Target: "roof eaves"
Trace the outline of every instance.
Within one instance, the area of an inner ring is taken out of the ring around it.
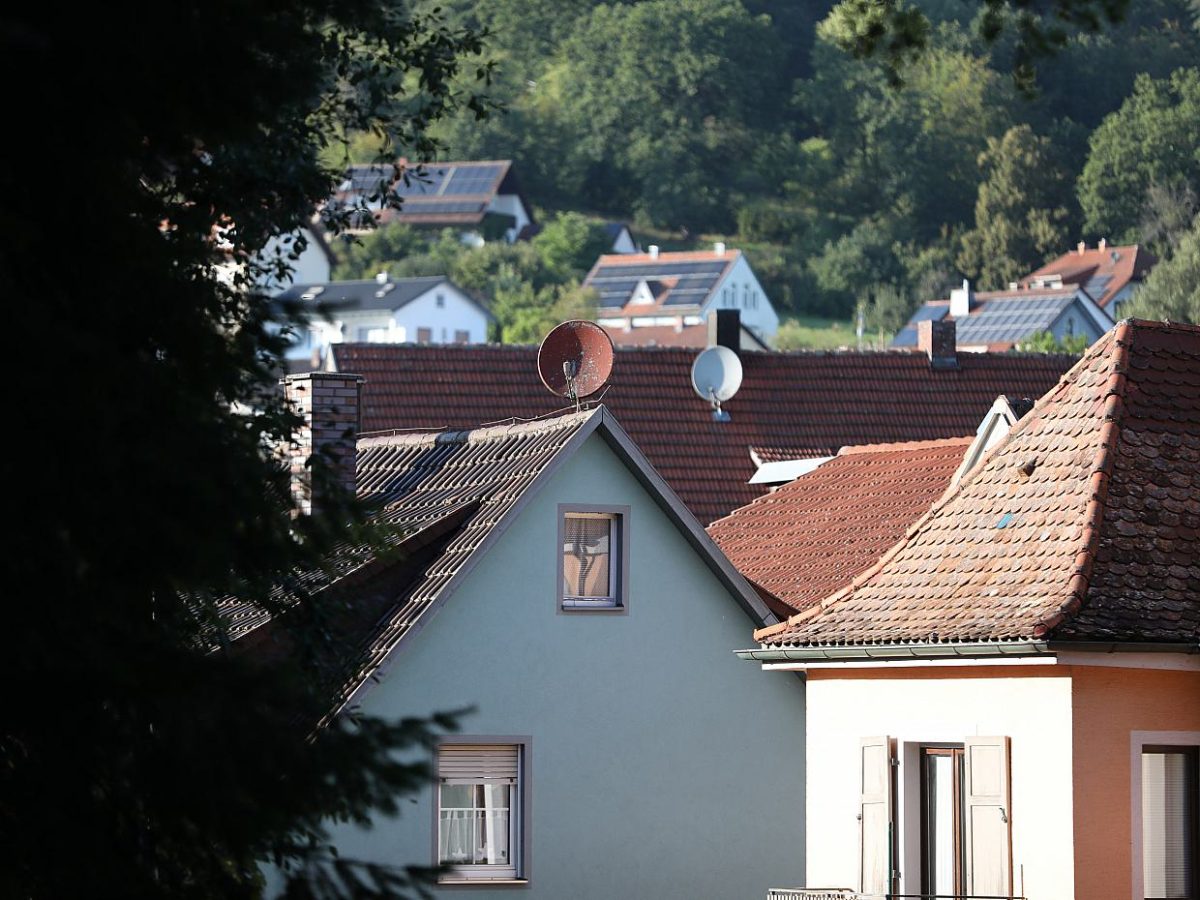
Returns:
[[[1052,652],[1045,640],[1008,639],[1003,640],[964,642],[921,642],[803,646],[789,647],[779,646],[733,651],[741,659],[764,662],[832,662],[854,660],[876,660],[881,661],[1010,658],[1025,656],[1042,656]]]
[[[701,556],[714,574],[735,596],[746,613],[754,622],[766,625],[776,623],[778,619],[745,577],[741,574],[649,461],[620,425],[612,413],[602,406],[601,414],[602,435],[677,527],[683,531],[686,539]]]

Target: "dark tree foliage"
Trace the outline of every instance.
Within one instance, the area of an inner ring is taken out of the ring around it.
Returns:
[[[215,264],[247,262],[272,234],[291,234],[329,190],[335,174],[318,162],[331,137],[367,130],[413,157],[430,152],[425,127],[455,105],[486,112],[485,101],[450,90],[458,76],[487,78],[488,66],[462,63],[481,52],[479,35],[430,18],[410,19],[377,0],[208,0],[185,2],[59,6],[33,3],[8,10],[0,36],[10,124],[0,173],[4,227],[0,271],[12,319],[5,482],[9,514],[0,732],[0,895],[7,897],[253,897],[261,891],[261,859],[299,876],[291,896],[375,896],[410,889],[414,878],[334,859],[326,852],[323,823],[395,811],[398,797],[422,783],[423,765],[403,763],[452,721],[340,721],[311,737],[328,697],[320,660],[339,659],[336,603],[306,598],[284,620],[295,654],[273,665],[225,649],[213,599],[231,592],[272,606],[267,590],[286,572],[314,567],[356,513],[347,503],[326,519],[293,519],[287,486],[269,448],[287,440],[295,421],[262,387],[274,383],[280,339],[269,326],[251,265],[229,286],[215,278]]]

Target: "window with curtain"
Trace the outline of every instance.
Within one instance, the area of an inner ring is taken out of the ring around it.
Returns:
[[[522,850],[520,844],[522,809],[522,746],[517,744],[445,744],[438,749],[438,811],[437,858],[441,864],[453,867],[451,880],[510,880],[520,878]]]
[[[1200,893],[1197,878],[1198,806],[1200,806],[1197,765],[1199,747],[1144,747],[1142,754],[1142,848],[1144,897],[1148,900],[1198,900]]]
[[[619,522],[619,515],[606,513],[567,512],[563,516],[562,529],[561,567],[562,573],[561,595],[564,608],[619,607],[617,556]]]

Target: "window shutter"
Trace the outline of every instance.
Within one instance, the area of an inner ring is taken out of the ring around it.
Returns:
[[[1011,842],[1009,737],[977,737],[965,739],[964,827],[965,889],[967,894],[1006,896],[1011,895]]]
[[[518,774],[518,747],[514,745],[487,745],[454,744],[440,746],[438,754],[438,777],[441,782],[449,784],[516,784]]]
[[[861,791],[859,815],[860,857],[860,885],[863,893],[884,895],[891,892],[892,849],[892,740],[888,737],[862,738],[860,749],[860,769]]]

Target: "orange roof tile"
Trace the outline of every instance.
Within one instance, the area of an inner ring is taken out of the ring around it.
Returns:
[[[745,577],[796,611],[845,586],[849,580],[871,566],[886,549],[896,543],[944,492],[972,440],[968,437],[933,441],[847,446],[834,459],[708,526],[709,533]]]
[[[1098,342],[985,459],[873,566],[850,585],[778,626],[756,632],[757,639],[775,645],[831,645],[1045,639],[1195,643],[1200,637],[1200,331],[1199,327],[1125,320]]]

